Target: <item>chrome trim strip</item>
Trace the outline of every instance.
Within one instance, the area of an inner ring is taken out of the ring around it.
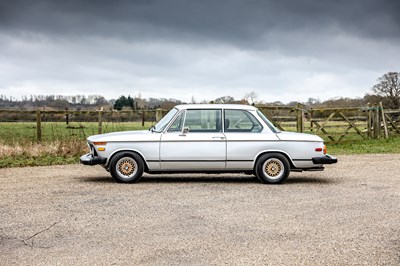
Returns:
[[[148,162],[253,162],[253,160],[148,160]]]

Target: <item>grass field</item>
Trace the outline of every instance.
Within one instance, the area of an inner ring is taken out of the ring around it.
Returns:
[[[77,163],[79,160],[79,156],[87,152],[86,142],[85,139],[91,135],[97,134],[98,130],[98,124],[94,122],[76,123],[78,122],[71,123],[67,126],[65,123],[47,122],[42,123],[42,142],[37,144],[36,137],[36,124],[28,122],[14,122],[10,123],[0,123],[0,168],[8,167],[48,165]],[[328,152],[333,155],[350,154],[381,153],[400,153],[400,136],[393,136],[388,139],[368,140],[364,140],[358,135],[353,133],[346,136],[343,143],[335,144],[328,143]],[[147,129],[153,124],[149,122],[142,127],[141,122],[127,122],[113,123],[107,122],[102,124],[103,133],[128,130],[140,130]],[[332,127],[328,130],[336,135],[340,134],[344,130],[339,127]],[[294,131],[296,128],[286,127],[287,130]],[[326,136],[321,136],[326,140]]]
[[[94,122],[76,123],[71,123],[67,126],[65,123],[51,122],[42,123],[42,143],[36,142],[36,123],[30,122],[7,122],[5,123],[0,123],[0,168],[8,167],[27,166],[35,166],[76,163],[79,162],[79,156],[87,152],[86,139],[88,136],[98,134],[98,124]],[[103,123],[102,129],[103,133],[130,130],[142,130],[150,128],[153,123],[147,122],[143,128],[140,122],[122,122],[120,123]]]
[[[67,124],[60,122],[45,122],[41,124],[42,132],[42,141],[46,142],[49,141],[54,141],[68,139],[86,139],[88,136],[98,134],[98,123],[94,122],[88,122],[82,123],[74,122]],[[19,143],[29,141],[36,141],[36,123],[32,122],[5,122],[0,124],[0,140],[7,144]],[[115,123],[105,122],[102,126],[102,132],[104,133],[129,130],[141,130],[150,128],[153,123],[149,122],[144,123],[146,124],[142,128],[141,122],[125,122]]]
[[[377,154],[382,153],[380,154],[387,153],[385,154],[394,153],[400,153],[400,136],[399,135],[395,136],[392,136],[388,139],[371,139],[363,141],[357,141],[340,143],[336,144],[328,145],[328,153],[337,155],[352,154]]]

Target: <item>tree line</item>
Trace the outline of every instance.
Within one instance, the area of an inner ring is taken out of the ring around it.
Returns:
[[[20,98],[8,97],[5,95],[0,95],[0,108],[5,109],[27,109],[44,108],[63,109],[68,108],[71,110],[86,110],[102,108],[108,110],[114,109],[117,110],[133,110],[154,109],[158,108],[169,109],[178,104],[186,103],[176,99],[156,98],[151,98],[143,99],[140,94],[137,96],[126,96],[122,95],[117,99],[108,100],[104,97],[100,95],[91,95],[87,96],[83,95],[66,96],[62,95],[37,95],[21,96]],[[372,87],[370,92],[361,97],[354,98],[338,97],[329,100],[321,101],[317,98],[310,98],[301,104],[311,107],[355,107],[382,102],[386,108],[396,109],[400,108],[400,72],[388,72],[377,79],[377,83]],[[192,97],[191,103],[221,103],[226,104],[230,103],[247,104],[261,104],[285,106],[294,106],[299,102],[294,102],[284,103],[279,101],[273,102],[268,102],[261,100],[255,92],[250,92],[245,94],[243,98],[237,99],[231,96],[222,96],[210,101],[204,101],[198,102]]]
[[[183,102],[175,99],[155,98],[142,99],[141,97],[121,96],[117,99],[108,100],[104,97],[100,95],[88,95],[90,96],[80,95],[67,96],[61,95],[38,95],[22,96],[19,98],[13,97],[9,97],[5,95],[0,95],[0,109],[12,109],[29,110],[38,108],[47,109],[65,110],[67,108],[70,110],[97,110],[102,107],[105,110],[132,110],[154,109],[158,108],[169,109],[178,104],[182,104]]]

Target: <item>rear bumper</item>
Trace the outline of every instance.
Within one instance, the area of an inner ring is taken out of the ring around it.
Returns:
[[[94,156],[90,153],[83,155],[80,158],[80,162],[85,165],[93,165],[102,164],[106,164],[107,158],[100,157],[98,156]]]
[[[337,163],[337,158],[333,156],[327,155],[326,156],[320,157],[316,157],[312,158],[312,162],[315,164],[333,164]]]

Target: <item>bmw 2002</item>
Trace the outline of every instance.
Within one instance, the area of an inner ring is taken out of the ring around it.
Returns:
[[[336,158],[326,154],[326,148],[322,139],[316,135],[279,131],[256,107],[244,105],[212,104],[190,104],[177,106],[171,110],[154,126],[148,130],[119,132],[90,136],[87,141],[91,153],[81,156],[80,161],[86,165],[100,165],[110,172],[113,178],[119,182],[130,183],[139,182],[144,172],[151,173],[202,172],[207,173],[241,172],[253,174],[263,183],[275,184],[284,182],[289,175],[290,171],[320,171],[324,169],[323,164],[333,164],[337,162]]]

